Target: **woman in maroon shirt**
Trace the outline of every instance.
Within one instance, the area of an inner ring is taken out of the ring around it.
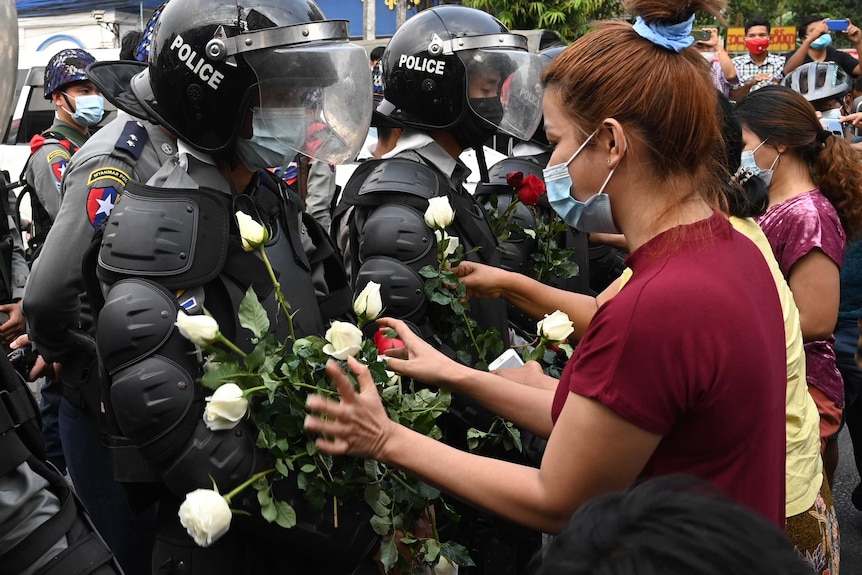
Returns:
[[[627,487],[642,478],[673,473],[698,475],[783,528],[784,521],[785,345],[783,319],[774,282],[761,252],[718,212],[727,176],[719,163],[721,135],[717,98],[702,57],[691,48],[690,29],[697,9],[718,14],[719,0],[633,0],[626,6],[641,16],[634,26],[621,21],[605,23],[564,50],[545,71],[544,126],[554,150],[545,179],[557,181],[552,204],[567,222],[585,231],[623,231],[631,249],[632,278],[615,298],[598,309],[556,391],[522,385],[454,363],[412,334],[402,321],[382,320],[405,341],[408,359],[390,359],[391,370],[468,395],[529,431],[550,438],[539,469],[468,454],[412,432],[388,419],[366,368],[351,359],[347,365],[358,377],[361,389],[356,393],[337,364],[328,369],[340,389],[341,403],[314,396],[307,401],[312,414],[306,421],[307,430],[324,435],[316,443],[323,452],[373,458],[402,468],[470,503],[546,532],[559,532],[580,505],[594,496]]]

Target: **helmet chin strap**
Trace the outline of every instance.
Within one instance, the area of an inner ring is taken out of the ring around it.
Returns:
[[[65,92],[61,92],[62,96],[65,101],[67,106],[72,109],[72,105],[67,94]],[[74,114],[74,112],[62,106],[59,106],[66,112],[70,115],[70,116]]]
[[[480,175],[480,181],[485,183],[489,182],[489,176],[486,159],[484,152],[484,144],[480,144],[474,148],[479,169]]]

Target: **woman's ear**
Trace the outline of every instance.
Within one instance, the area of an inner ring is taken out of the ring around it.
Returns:
[[[606,118],[602,123],[602,131],[606,138],[604,143],[608,152],[608,160],[607,165],[611,168],[615,168],[623,158],[627,152],[628,144],[624,129],[620,123],[613,118]]]

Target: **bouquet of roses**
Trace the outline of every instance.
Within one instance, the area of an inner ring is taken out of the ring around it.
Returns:
[[[417,388],[387,370],[379,350],[398,344],[383,331],[376,335],[377,344],[364,338],[360,327],[378,317],[382,311],[380,286],[371,281],[353,302],[358,324],[334,320],[324,336],[295,337],[292,325],[292,313],[266,255],[267,229],[242,211],[236,214],[245,250],[259,252],[275,288],[275,295],[292,335],[281,342],[270,332],[270,320],[251,287],[240,305],[238,316],[241,325],[252,332],[253,351],[246,353],[222,335],[215,320],[207,315],[190,316],[180,313],[176,327],[208,356],[201,384],[212,390],[203,415],[208,428],[216,432],[231,429],[247,416],[258,430],[257,445],[273,455],[274,467],[257,474],[228,493],[220,494],[217,486],[189,493],[179,512],[181,522],[199,545],[207,546],[228,531],[231,519],[230,500],[249,486],[256,488],[263,518],[288,529],[297,523],[294,507],[276,497],[272,485],[287,479],[294,481],[313,510],[332,504],[336,523],[339,503],[350,500],[366,501],[373,513],[370,520],[373,529],[382,536],[380,559],[385,569],[407,574],[449,564],[472,565],[467,550],[452,541],[440,541],[436,531],[435,512],[451,512],[437,490],[396,469],[377,462],[345,457],[334,458],[321,454],[303,428],[306,396],[312,393],[337,397],[337,391],[324,370],[329,361],[345,362],[348,357],[355,357],[368,366],[391,419],[438,440],[442,434],[435,420],[448,409],[450,398],[448,391]],[[430,536],[413,532],[416,524],[430,525]]]

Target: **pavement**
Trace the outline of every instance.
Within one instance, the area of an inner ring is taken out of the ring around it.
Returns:
[[[840,573],[844,575],[862,575],[862,511],[857,510],[852,504],[850,498],[853,490],[859,482],[859,477],[854,464],[849,435],[845,428],[839,436],[840,459],[835,479],[833,494],[839,518],[839,524],[841,540],[841,554]]]

